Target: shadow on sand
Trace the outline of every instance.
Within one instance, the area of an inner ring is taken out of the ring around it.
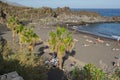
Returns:
[[[0,35],[2,35],[6,33],[0,32]]]
[[[37,55],[41,56],[45,53],[44,50],[50,48],[47,46],[43,46],[38,49],[39,54]]]
[[[66,52],[65,56],[63,57],[63,61],[62,66],[63,66],[65,61],[70,57],[68,56],[73,56],[77,53],[73,50],[70,54],[70,52]]]

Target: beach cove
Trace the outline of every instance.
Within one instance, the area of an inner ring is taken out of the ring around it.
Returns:
[[[93,78],[96,80],[108,80],[115,76],[113,79],[119,80],[120,76],[119,77],[120,69],[120,17],[119,12],[120,14],[120,9],[85,9],[75,8],[75,9],[67,7],[60,8],[60,7],[54,9],[49,7],[36,8],[23,6],[18,6],[10,5],[0,1],[0,49],[0,78],[6,76],[5,74],[13,71],[17,74],[16,72],[26,80],[30,77],[30,80],[88,80],[93,80]]]
[[[75,41],[75,46],[73,50],[74,50],[72,58],[71,57],[66,60],[63,67],[66,69],[71,70],[70,67],[70,65],[74,60],[78,62],[78,66],[84,66],[86,64],[90,63],[94,64],[99,67],[101,66],[103,67],[107,66],[107,70],[108,68],[109,70],[114,67],[113,66],[112,61],[113,63],[116,59],[114,58],[119,55],[120,51],[120,48],[117,41],[115,40],[108,39],[92,35],[78,32],[79,31],[72,30],[72,35]],[[39,24],[34,24],[35,28],[34,26],[34,31],[40,36],[43,41],[47,42],[47,40],[49,37],[49,32],[53,31],[57,28],[56,27],[48,26],[42,26]],[[10,42],[12,41],[12,35],[11,31],[3,31],[4,34],[2,34],[3,38],[4,38],[11,44]],[[42,56],[45,57],[50,56],[48,51],[46,49],[45,52]],[[34,53],[35,51],[36,53],[41,45],[40,46],[36,46]],[[99,38],[103,41],[101,42],[96,40]],[[102,64],[100,63],[102,60]]]

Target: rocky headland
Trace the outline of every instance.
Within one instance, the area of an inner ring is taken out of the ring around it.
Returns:
[[[12,16],[14,16],[21,20],[21,22],[25,24],[26,23],[30,22],[34,23],[38,23],[38,22],[42,25],[69,25],[67,24],[72,25],[82,25],[90,23],[94,23],[109,22],[120,22],[120,16],[115,16],[111,17],[101,16],[99,13],[95,12],[81,11],[79,12],[73,11],[69,8],[68,7],[60,8],[59,7],[55,9],[49,8],[50,7],[35,8],[27,7],[15,6],[4,3],[0,1],[0,22],[1,24],[6,22],[8,18],[9,19]]]

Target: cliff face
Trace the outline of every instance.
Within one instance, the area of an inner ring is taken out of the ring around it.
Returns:
[[[7,18],[11,16],[16,16],[20,19],[37,19],[45,17],[55,17],[56,18],[58,16],[64,14],[69,15],[73,14],[71,15],[80,15],[95,16],[99,16],[99,14],[92,12],[84,12],[86,11],[80,12],[76,12],[72,11],[67,7],[62,8],[58,8],[54,10],[48,7],[38,8],[37,9],[28,7],[21,7],[9,5],[0,1],[0,7],[2,12],[1,13],[2,16],[4,12],[5,16],[4,14],[4,19],[6,15]]]
[[[22,7],[9,5],[0,1],[0,7],[2,11],[6,14],[6,18],[10,18],[8,17],[13,16],[20,18],[18,19],[32,19],[30,20],[35,19],[39,19],[39,18],[48,16],[52,17],[53,16],[54,18],[55,12],[50,8],[45,7],[36,9],[28,7]]]

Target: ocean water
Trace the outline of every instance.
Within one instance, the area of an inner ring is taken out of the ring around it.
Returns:
[[[78,30],[78,31],[91,34],[99,36],[108,38],[112,39],[116,39],[120,37],[120,23],[98,23],[94,24],[90,24],[82,26],[73,26],[73,28]]]
[[[97,23],[93,24],[90,24],[82,26],[74,26],[72,27],[82,32],[91,34],[99,36],[113,39],[117,39],[120,38],[120,23]],[[78,11],[82,11],[80,10],[84,11],[82,10],[87,11],[98,12],[100,15],[105,16],[120,16],[120,9],[73,9],[71,10]]]
[[[76,9],[72,8],[71,10],[76,11],[87,11],[96,12],[103,16],[120,16],[120,9],[80,9],[74,8]]]

